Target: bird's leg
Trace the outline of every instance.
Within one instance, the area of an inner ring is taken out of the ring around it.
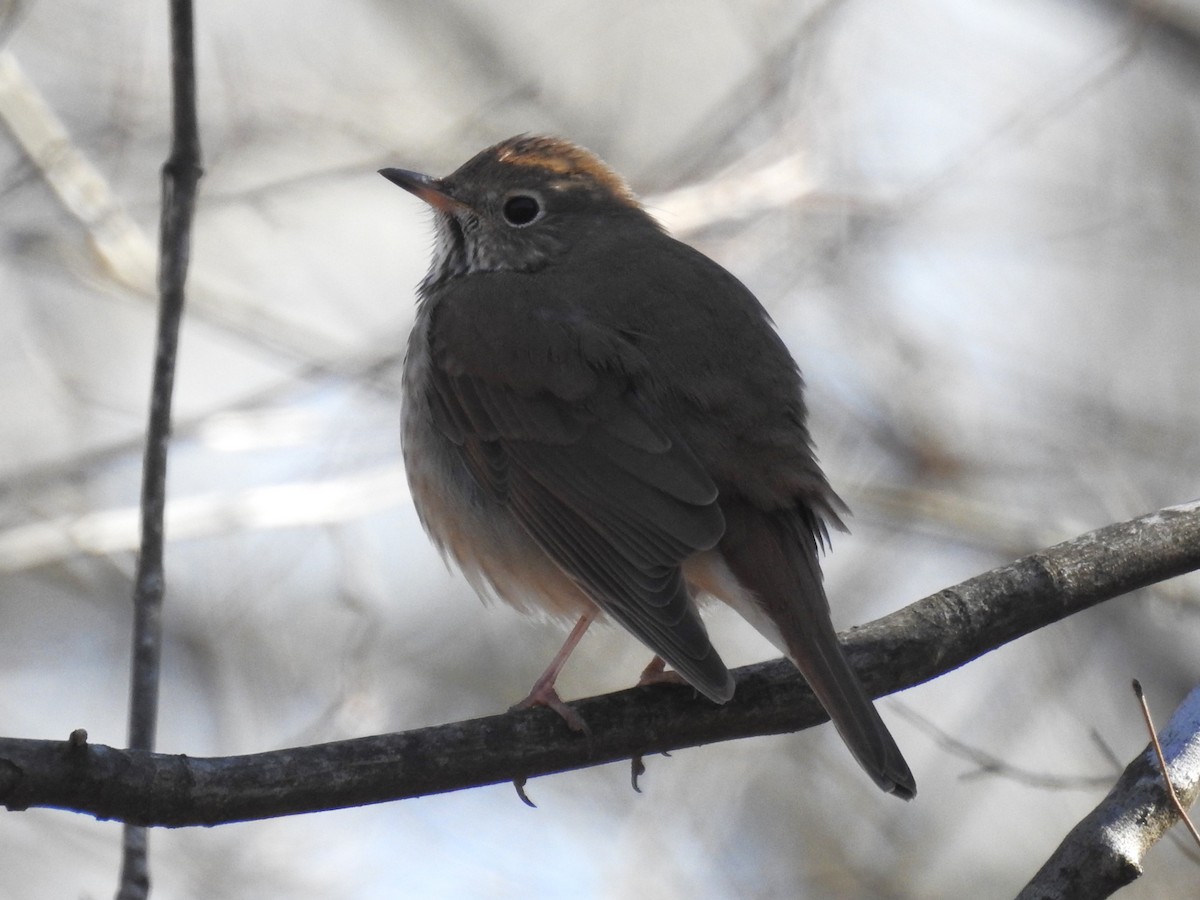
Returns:
[[[656,684],[664,684],[687,685],[686,681],[675,671],[666,671],[666,662],[662,657],[656,655],[642,672],[637,683],[638,687]],[[642,793],[637,780],[646,770],[642,753],[631,756],[631,785],[636,792]],[[669,756],[671,754],[665,753],[663,755]]]
[[[595,617],[595,612],[587,612],[582,615],[569,634],[566,640],[543,673],[535,682],[528,696],[511,709],[524,709],[536,706],[544,706],[558,713],[572,730],[585,733],[589,733],[589,728],[581,717],[561,700],[555,688],[555,683],[564,665]]]

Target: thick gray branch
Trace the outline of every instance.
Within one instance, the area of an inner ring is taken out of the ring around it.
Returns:
[[[1104,800],[1072,830],[1019,896],[1017,900],[1089,900],[1107,897],[1140,876],[1145,853],[1181,818],[1169,800],[1156,752],[1149,746],[1132,761]],[[1184,809],[1193,805],[1200,796],[1200,687],[1193,689],[1159,736],[1171,782]]]
[[[690,689],[665,685],[633,689],[573,703],[592,728],[591,740],[569,732],[557,715],[544,710],[524,711],[408,732],[237,757],[197,759],[74,743],[0,738],[0,801],[13,810],[46,805],[146,825],[207,825],[373,803],[565,771],[680,748],[750,736],[800,730],[826,720],[822,710],[791,665],[781,660],[738,669],[736,698],[721,708],[696,697]],[[1200,568],[1200,501],[1094,531],[971,579],[842,636],[871,694],[878,696],[930,680],[1020,636],[1120,594]]]

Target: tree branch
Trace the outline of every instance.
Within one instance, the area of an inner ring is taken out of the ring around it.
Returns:
[[[1018,897],[1018,900],[1059,900],[1107,897],[1142,875],[1142,861],[1149,850],[1181,817],[1168,794],[1155,750],[1150,745],[1131,762],[1108,795],[1067,836]],[[1190,692],[1159,737],[1170,780],[1183,807],[1191,806],[1200,797],[1200,686]]]
[[[164,554],[164,519],[168,449],[171,427],[171,411],[179,332],[182,319],[197,185],[202,174],[196,103],[192,6],[190,0],[170,0],[173,117],[171,150],[162,172],[163,193],[160,226],[159,313],[141,496],[141,537],[133,594],[134,614],[128,740],[132,750],[152,751],[156,736],[162,635],[161,612],[165,589]],[[127,824],[123,838],[123,856],[117,900],[141,900],[150,894],[146,834],[142,828]]]
[[[655,684],[573,703],[592,728],[591,740],[568,731],[556,713],[529,710],[407,732],[236,757],[195,758],[89,745],[80,734],[68,742],[0,739],[0,803],[15,811],[33,806],[62,808],[146,826],[211,825],[381,802],[566,771],[664,751],[751,736],[797,731],[825,721],[825,714],[790,663],[780,660],[737,669],[738,690],[732,702],[720,707],[696,698],[688,688]],[[841,636],[871,695],[877,696],[928,681],[1020,636],[1123,593],[1200,568],[1200,500],[1094,531],[971,579]]]

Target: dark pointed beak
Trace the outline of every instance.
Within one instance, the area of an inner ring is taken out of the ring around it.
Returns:
[[[440,211],[451,214],[458,210],[469,209],[466,205],[454,198],[444,190],[439,180],[423,174],[398,168],[385,168],[379,170],[379,174]]]

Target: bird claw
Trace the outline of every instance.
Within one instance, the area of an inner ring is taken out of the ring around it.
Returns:
[[[531,801],[525,790],[526,778],[522,777],[514,778],[512,783],[520,800],[529,807],[536,809],[536,804]]]

